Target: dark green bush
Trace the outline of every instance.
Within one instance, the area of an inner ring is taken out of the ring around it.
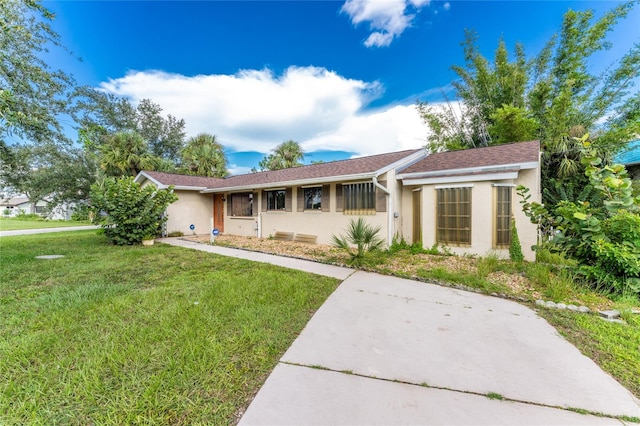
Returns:
[[[577,202],[561,201],[555,207],[555,215],[550,214],[544,206],[534,202],[529,202],[530,196],[527,188],[519,187],[518,192],[523,198],[522,204],[525,212],[533,222],[556,231],[551,243],[557,250],[578,262],[577,272],[599,289],[621,295],[640,295],[640,197],[634,196],[632,184],[623,165],[604,166],[584,137],[583,142],[583,162],[586,167],[586,174],[592,187],[598,191],[603,201],[603,206],[599,207],[592,206],[589,202]]]
[[[151,185],[142,187],[130,177],[106,178],[103,182],[92,185],[91,190],[91,206],[97,222],[101,225],[106,236],[116,245],[128,245],[140,243],[144,237],[158,235],[167,219],[165,211],[168,205],[177,200],[172,187],[165,190],[159,190]]]
[[[511,224],[511,240],[509,250],[510,259],[515,262],[520,263],[524,261],[524,257],[522,251],[521,245],[518,234],[517,229],[515,222],[515,219],[512,219]]]

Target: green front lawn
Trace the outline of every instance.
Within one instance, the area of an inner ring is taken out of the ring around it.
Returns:
[[[0,218],[0,230],[3,231],[13,230],[34,229],[49,228],[64,227],[81,226],[92,225],[88,222],[78,221],[51,220],[47,220],[40,218],[23,218],[18,217],[14,218]]]
[[[0,424],[226,424],[234,422],[311,316],[338,284],[337,280],[261,264],[163,245],[119,247],[109,245],[93,231],[1,238],[0,244]],[[35,255],[62,254],[64,259],[36,260]]]
[[[585,315],[557,309],[540,309],[539,314],[543,317],[584,354],[594,360],[601,368],[609,373],[620,383],[640,398],[640,315],[622,310],[626,324],[604,321],[596,315]]]

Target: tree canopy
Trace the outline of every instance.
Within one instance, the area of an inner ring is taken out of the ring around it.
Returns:
[[[61,115],[69,112],[69,92],[75,83],[71,75],[61,70],[52,69],[47,63],[45,55],[51,47],[62,48],[59,35],[51,28],[49,23],[55,16],[35,0],[2,0],[0,4],[0,145],[5,146],[7,136],[12,135],[35,142],[47,142],[66,139],[60,120]]]
[[[260,161],[259,166],[261,170],[277,170],[286,168],[297,167],[302,165],[301,161],[304,159],[305,153],[300,146],[299,143],[293,140],[288,140],[283,142],[273,149],[271,154],[265,157]]]
[[[552,202],[561,196],[560,191],[574,195],[588,183],[580,161],[581,152],[574,138],[590,133],[592,145],[606,161],[627,142],[640,134],[640,92],[631,90],[640,73],[640,44],[636,43],[632,48],[600,74],[594,74],[591,62],[594,56],[611,46],[606,37],[619,21],[624,18],[638,2],[632,1],[617,6],[596,20],[593,11],[566,11],[558,34],[552,37],[538,55],[528,58],[521,44],[516,44],[512,60],[503,39],[499,41],[492,62],[482,55],[477,47],[477,34],[467,30],[463,44],[465,65],[451,67],[458,77],[453,83],[459,108],[451,101],[442,106],[419,102],[417,108],[429,128],[428,147],[434,151],[466,148],[535,139],[540,139],[543,151],[543,181],[545,202]]]
[[[82,141],[88,151],[99,151],[101,146],[107,141],[108,137],[119,132],[135,132],[143,139],[146,144],[149,154],[174,165],[178,163],[181,151],[184,147],[185,129],[185,121],[171,115],[163,116],[161,106],[148,99],[142,99],[136,107],[127,98],[122,98],[87,87],[82,87],[77,89],[75,93],[78,99],[75,109],[76,118],[80,125],[80,132]]]
[[[182,160],[180,171],[187,174],[192,175],[214,177],[223,177],[227,175],[227,159],[224,152],[224,148],[217,140],[215,135],[205,134],[203,133],[189,139],[181,154]]]

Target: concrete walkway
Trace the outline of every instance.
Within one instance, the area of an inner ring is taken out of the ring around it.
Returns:
[[[60,227],[56,228],[46,228],[32,229],[16,230],[12,230],[0,231],[0,237],[7,236],[26,235],[48,233],[70,231],[72,231],[98,229],[101,227],[99,226],[88,225],[86,226]]]
[[[240,420],[240,425],[342,425],[456,424],[553,425],[620,425],[626,423],[613,417],[640,417],[640,401],[565,340],[531,309],[511,301],[423,283],[298,260],[165,238],[161,242],[333,276],[345,280],[316,313],[280,361]],[[602,413],[604,417],[576,412]]]
[[[160,238],[155,241],[173,245],[217,254],[225,256],[234,257],[263,263],[267,263],[292,269],[300,270],[343,280],[355,272],[355,270],[331,265],[322,264],[316,262],[249,251],[199,243],[178,238]]]

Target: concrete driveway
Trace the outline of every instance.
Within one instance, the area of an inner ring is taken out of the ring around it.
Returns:
[[[623,424],[619,416],[640,417],[640,403],[633,395],[565,340],[531,309],[507,300],[396,278],[357,271],[344,281],[316,313],[298,338],[282,358],[239,422],[243,425],[378,424],[495,424],[516,425]],[[602,417],[578,412],[601,413]]]

